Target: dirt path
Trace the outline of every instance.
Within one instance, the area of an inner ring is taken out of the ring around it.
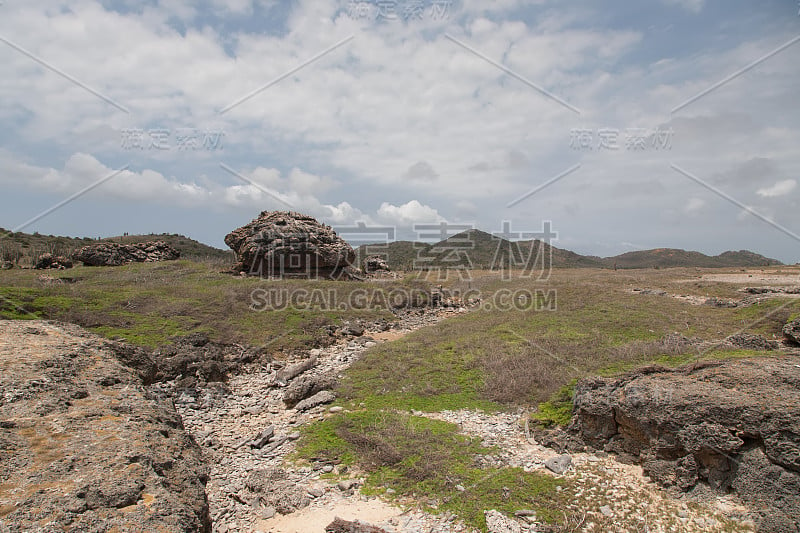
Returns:
[[[327,409],[322,406],[303,412],[286,408],[283,401],[284,388],[274,386],[276,371],[270,367],[258,372],[233,376],[225,386],[214,384],[193,394],[183,393],[174,401],[186,428],[202,446],[211,469],[207,490],[215,533],[255,531],[271,532],[322,531],[319,525],[329,516],[386,522],[386,526],[405,524],[403,531],[429,531],[443,521],[443,517],[432,517],[419,513],[404,513],[402,509],[379,501],[362,497],[352,487],[344,490],[323,480],[325,472],[307,467],[284,472],[278,481],[295,487],[285,493],[285,499],[294,505],[282,501],[266,503],[254,500],[248,488],[254,472],[277,469],[295,448],[294,442],[299,436],[298,429],[308,422],[326,417]],[[445,310],[401,320],[399,327],[387,332],[367,332],[362,336],[322,349],[310,350],[305,356],[318,358],[318,365],[302,375],[311,377],[345,370],[366,350],[380,342],[390,342],[418,329],[464,311]],[[247,442],[272,427],[273,441],[258,449],[252,448]],[[280,512],[293,506],[298,511],[282,516]]]
[[[451,516],[431,515],[415,510],[408,510],[358,493],[358,486],[363,480],[353,480],[354,485],[326,481],[326,474],[342,474],[341,466],[308,466],[290,469],[283,467],[284,459],[294,451],[301,425],[330,415],[327,406],[321,406],[302,412],[285,408],[282,388],[273,386],[276,375],[275,369],[265,368],[258,372],[233,376],[226,386],[213,385],[193,395],[183,394],[174,401],[186,428],[202,446],[211,470],[207,491],[215,533],[254,531],[280,533],[320,532],[336,517],[366,521],[392,532],[424,533],[444,531],[467,531],[466,527]],[[736,504],[726,499],[711,499],[708,506],[698,506],[674,499],[644,478],[639,467],[619,463],[609,456],[578,454],[572,456],[572,467],[562,475],[579,484],[579,497],[572,506],[584,520],[574,531],[649,531],[732,531],[720,511],[738,511]],[[527,470],[545,471],[545,461],[559,454],[528,439],[524,430],[518,424],[521,414],[489,414],[472,411],[448,411],[425,415],[458,424],[464,433],[482,438],[487,445],[496,445],[502,452],[493,457],[497,465],[519,466]],[[414,330],[434,323],[454,313],[447,312],[412,318],[390,332],[373,333],[322,349],[310,350],[306,356],[318,358],[318,365],[302,375],[311,376],[344,371],[369,348],[380,342],[391,342]],[[253,486],[265,484],[281,488],[270,502],[254,497]],[[270,427],[273,435],[261,448],[252,448],[249,442]],[[739,524],[733,531],[752,531],[747,524]],[[535,525],[524,524],[525,531],[536,531]]]

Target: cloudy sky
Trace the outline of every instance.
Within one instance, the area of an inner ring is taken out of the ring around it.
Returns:
[[[415,238],[415,225],[437,222],[474,226],[487,231],[537,232],[550,220],[560,248],[604,256],[639,249],[673,246],[713,254],[746,248],[790,263],[800,261],[800,7],[797,0],[647,0],[642,2],[583,0],[409,0],[358,2],[346,0],[38,0],[5,0],[0,3],[0,226],[32,232],[92,237],[134,233],[181,233],[221,248],[226,232],[251,220],[262,210],[291,209],[308,213],[336,227],[396,228],[397,238]]]

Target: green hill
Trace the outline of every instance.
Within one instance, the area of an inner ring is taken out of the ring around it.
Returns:
[[[595,258],[584,256],[537,241],[511,241],[497,237],[481,230],[473,229],[452,236],[443,241],[433,244],[405,241],[399,241],[379,246],[371,245],[361,246],[356,250],[359,264],[365,256],[365,247],[370,246],[373,251],[378,250],[386,254],[389,267],[396,271],[429,268],[458,268],[489,269],[510,264],[518,268],[528,264],[535,268],[533,264],[537,259],[537,254],[552,252],[552,266],[557,268],[580,267],[601,268],[605,265]],[[537,260],[542,261],[543,257],[539,255]]]
[[[709,256],[699,252],[677,249],[660,248],[656,249],[629,252],[600,260],[606,267],[612,267],[616,264],[617,268],[658,268],[681,267],[702,267],[706,268],[729,267],[750,267],[774,265],[781,265],[781,262],[746,250],[738,251],[728,251],[716,256]]]
[[[191,259],[211,259],[218,260],[227,259],[233,262],[233,252],[212,247],[182,235],[165,233],[161,234],[135,235],[120,236],[98,239],[87,237],[69,237],[39,234],[37,231],[32,234],[21,232],[12,233],[7,230],[0,228],[0,261],[10,261],[18,265],[26,266],[34,262],[42,253],[51,253],[55,255],[69,255],[81,247],[95,243],[111,241],[130,244],[151,241],[163,241],[180,252],[182,258]]]
[[[356,250],[359,266],[365,255],[366,246],[385,254],[389,267],[396,271],[430,268],[458,268],[489,269],[510,264],[517,268],[527,265],[531,268],[539,268],[547,254],[552,254],[551,264],[553,268],[617,268],[625,269],[648,268],[691,267],[717,268],[722,267],[751,267],[783,264],[781,262],[746,250],[725,252],[716,256],[709,256],[699,252],[664,248],[630,252],[606,258],[587,256],[553,246],[538,240],[512,242],[473,228],[435,244],[401,241],[380,245],[361,246]]]

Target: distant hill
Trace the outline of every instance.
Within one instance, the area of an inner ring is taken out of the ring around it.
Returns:
[[[56,255],[69,255],[78,248],[94,243],[111,241],[131,244],[150,241],[163,241],[180,252],[182,258],[195,259],[229,259],[233,261],[232,252],[212,247],[182,235],[174,234],[164,234],[130,235],[98,239],[86,237],[82,238],[68,237],[40,234],[36,232],[32,234],[22,232],[10,233],[4,229],[0,228],[0,261],[11,261],[18,264],[27,264],[44,253],[52,253]]]
[[[411,270],[417,268],[465,267],[477,269],[489,269],[495,266],[512,264],[516,269],[527,264],[536,269],[535,260],[542,261],[546,254],[552,253],[552,266],[557,268],[576,267],[603,268],[604,264],[596,258],[584,256],[537,241],[509,241],[480,230],[472,229],[450,237],[436,244],[405,241],[399,241],[383,245],[372,245],[361,246],[356,250],[359,263],[364,259],[367,246],[372,250],[387,254],[388,265],[394,270]]]
[[[689,267],[705,267],[709,268],[724,267],[750,267],[774,265],[781,265],[781,262],[746,250],[738,251],[728,251],[716,256],[709,256],[699,252],[675,249],[660,248],[656,249],[630,252],[599,260],[607,267],[613,267],[615,263],[618,268],[650,268]]]
[[[366,248],[386,254],[389,266],[394,270],[410,270],[427,266],[433,268],[466,266],[476,269],[487,269],[510,263],[519,268],[526,264],[531,268],[537,268],[535,262],[552,253],[552,267],[557,268],[614,268],[630,269],[641,268],[697,267],[748,267],[783,264],[781,262],[749,251],[728,251],[716,256],[708,256],[699,252],[676,249],[659,249],[629,252],[611,257],[586,256],[550,245],[537,240],[513,242],[495,237],[481,230],[473,229],[453,236],[436,244],[402,241],[379,245],[360,246],[356,251],[359,265],[365,256]]]

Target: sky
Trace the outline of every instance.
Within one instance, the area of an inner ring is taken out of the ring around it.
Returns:
[[[83,237],[176,232],[224,249],[224,235],[268,210],[292,210],[316,216],[356,245],[365,240],[403,239],[437,241],[425,227],[437,223],[446,237],[468,226],[525,239],[552,227],[554,245],[584,254],[607,256],[635,250],[668,247],[711,253],[747,249],[790,263],[800,262],[800,4],[795,0],[648,0],[641,2],[594,0],[369,0],[169,0],[2,0],[0,10],[0,226],[11,230]]]

